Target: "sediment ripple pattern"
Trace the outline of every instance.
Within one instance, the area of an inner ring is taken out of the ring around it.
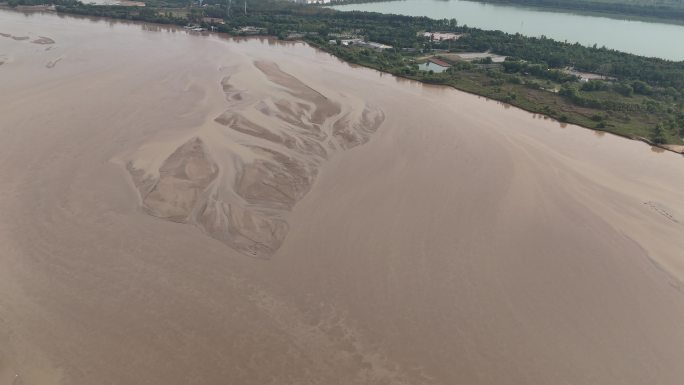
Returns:
[[[350,149],[367,142],[385,119],[383,111],[362,101],[335,100],[310,87],[272,62],[258,61],[252,63],[261,76],[253,78],[271,91],[264,95],[236,86],[228,75],[220,82],[229,107],[214,119],[214,123],[177,147],[155,171],[137,167],[135,159],[128,162],[128,169],[141,195],[143,210],[150,215],[171,221],[195,225],[208,235],[247,255],[268,259],[276,252],[286,237],[288,230],[286,215],[310,190],[323,164],[336,152]],[[221,149],[214,145],[218,136],[218,142],[229,143]]]

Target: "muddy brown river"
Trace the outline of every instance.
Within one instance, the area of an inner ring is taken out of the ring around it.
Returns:
[[[351,66],[301,43],[193,34],[177,28],[0,10],[0,353],[0,385],[262,384],[591,385],[681,385],[684,379],[684,157],[640,143],[557,122],[449,88],[430,86]]]

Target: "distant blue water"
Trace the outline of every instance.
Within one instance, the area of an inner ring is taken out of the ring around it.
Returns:
[[[418,16],[427,16],[433,18],[455,18],[459,24],[489,30],[500,30],[510,33],[519,33],[529,36],[539,36],[544,35],[559,41],[578,42],[584,45],[598,45],[640,55],[658,57],[673,60],[684,60],[684,25],[618,19],[562,12],[547,11],[526,7],[497,5],[461,0],[401,0],[386,2],[342,5],[332,7],[339,10],[357,10]]]

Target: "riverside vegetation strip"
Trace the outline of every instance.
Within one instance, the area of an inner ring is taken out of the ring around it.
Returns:
[[[95,6],[69,0],[53,0],[58,12],[181,25],[193,23],[231,34],[239,34],[239,28],[246,26],[261,28],[263,33],[284,39],[299,38],[344,60],[421,82],[445,85],[507,103],[557,120],[641,140],[670,149],[678,150],[684,141],[684,63],[638,56],[600,47],[588,47],[556,41],[544,37],[538,38],[459,26],[457,21],[362,12],[341,12],[321,7],[274,0],[251,0],[246,13],[239,7],[229,8],[224,0],[206,0],[202,8],[175,0],[150,0],[145,7]],[[507,57],[503,63],[492,63],[487,58],[477,61],[454,60],[452,53],[486,51]],[[419,70],[417,65],[431,56],[453,64],[448,70],[440,73]],[[358,38],[390,45],[392,49],[380,50],[340,44],[343,38]],[[451,41],[435,41],[423,35],[425,31],[453,32],[462,36]],[[568,68],[600,75],[604,80],[581,81],[578,77],[568,72]],[[46,0],[12,0],[12,5],[44,3]],[[216,23],[216,19],[223,19],[225,23]]]

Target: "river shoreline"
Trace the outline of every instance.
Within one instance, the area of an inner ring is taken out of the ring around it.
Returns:
[[[546,118],[554,120],[560,124],[571,124],[596,132],[613,134],[619,137],[631,140],[640,141],[653,147],[678,154],[684,156],[684,146],[669,144],[661,144],[655,143],[644,137],[634,137],[617,132],[608,130],[601,130],[574,122],[562,122],[554,117],[547,114],[542,111],[527,108],[523,105],[514,103],[516,101],[504,101],[466,89],[460,88],[455,85],[449,84],[427,82],[415,77],[399,74],[383,70],[360,62],[348,61],[332,52],[325,49],[325,46],[316,44],[315,42],[299,39],[297,40],[290,40],[307,44],[336,58],[341,61],[352,65],[356,65],[374,70],[379,72],[408,80],[415,81],[422,84],[445,87],[457,90],[461,92],[495,101],[515,107],[532,114],[542,115]],[[151,25],[176,28],[180,31],[185,31],[180,25],[153,23],[144,21],[126,20],[115,18],[95,16],[89,16],[64,12],[60,12],[51,9],[35,8],[18,10],[0,4],[0,10],[6,10],[24,13],[46,13],[60,15],[69,15],[69,17],[82,18],[86,18],[96,20],[114,20],[118,22],[145,25]],[[223,36],[233,38],[245,38],[227,33],[221,32],[202,32],[203,35],[210,35]],[[246,38],[260,38],[277,39],[277,37],[269,35],[254,35]]]
[[[460,88],[454,85],[437,83],[426,82],[413,77],[381,70],[381,69],[362,63],[347,61],[324,48],[311,42],[301,40],[301,42],[309,44],[317,49],[327,53],[346,63],[356,65],[400,78],[428,85],[435,86],[444,87],[457,90],[474,96],[481,97],[501,103],[506,104],[524,111],[531,114],[536,114],[555,121],[561,124],[571,124],[595,132],[611,134],[625,139],[642,142],[651,146],[657,148],[684,156],[684,146],[676,145],[661,144],[655,143],[644,137],[633,137],[617,132],[605,130],[601,130],[576,123],[570,123],[562,122],[551,116],[542,112],[526,108],[521,105],[496,99],[485,95],[476,93],[469,90]]]
[[[397,77],[418,82],[422,84],[426,84],[451,88],[472,95],[503,103],[515,107],[532,114],[537,114],[556,121],[560,124],[572,124],[595,132],[608,133],[627,139],[643,142],[653,147],[672,152],[684,156],[684,146],[671,144],[661,144],[655,143],[644,137],[635,137],[623,134],[619,132],[607,130],[600,130],[593,127],[586,126],[576,122],[562,122],[554,117],[547,114],[542,111],[527,108],[523,105],[514,103],[516,101],[506,101],[493,98],[487,95],[481,94],[449,84],[427,82],[415,77],[404,75],[382,70],[373,66],[358,62],[348,61],[330,51],[325,49],[325,46],[317,44],[311,41],[298,39],[290,41],[296,41],[307,44],[340,60],[346,63],[360,66]],[[33,8],[35,7],[25,8],[20,10],[0,4],[0,10],[5,10],[26,13],[49,13],[59,15],[67,15],[78,18],[87,18],[97,20],[115,20],[119,22],[126,23],[153,25],[167,27],[172,26],[176,28],[180,31],[185,31],[181,26],[174,24],[167,24],[153,23],[144,21],[126,20],[115,18],[95,16],[88,16],[63,12],[59,12],[50,8]],[[233,38],[241,38],[238,36],[223,32],[201,32],[207,35],[211,34]],[[253,35],[247,38],[260,38],[277,39],[277,36],[263,35]]]

